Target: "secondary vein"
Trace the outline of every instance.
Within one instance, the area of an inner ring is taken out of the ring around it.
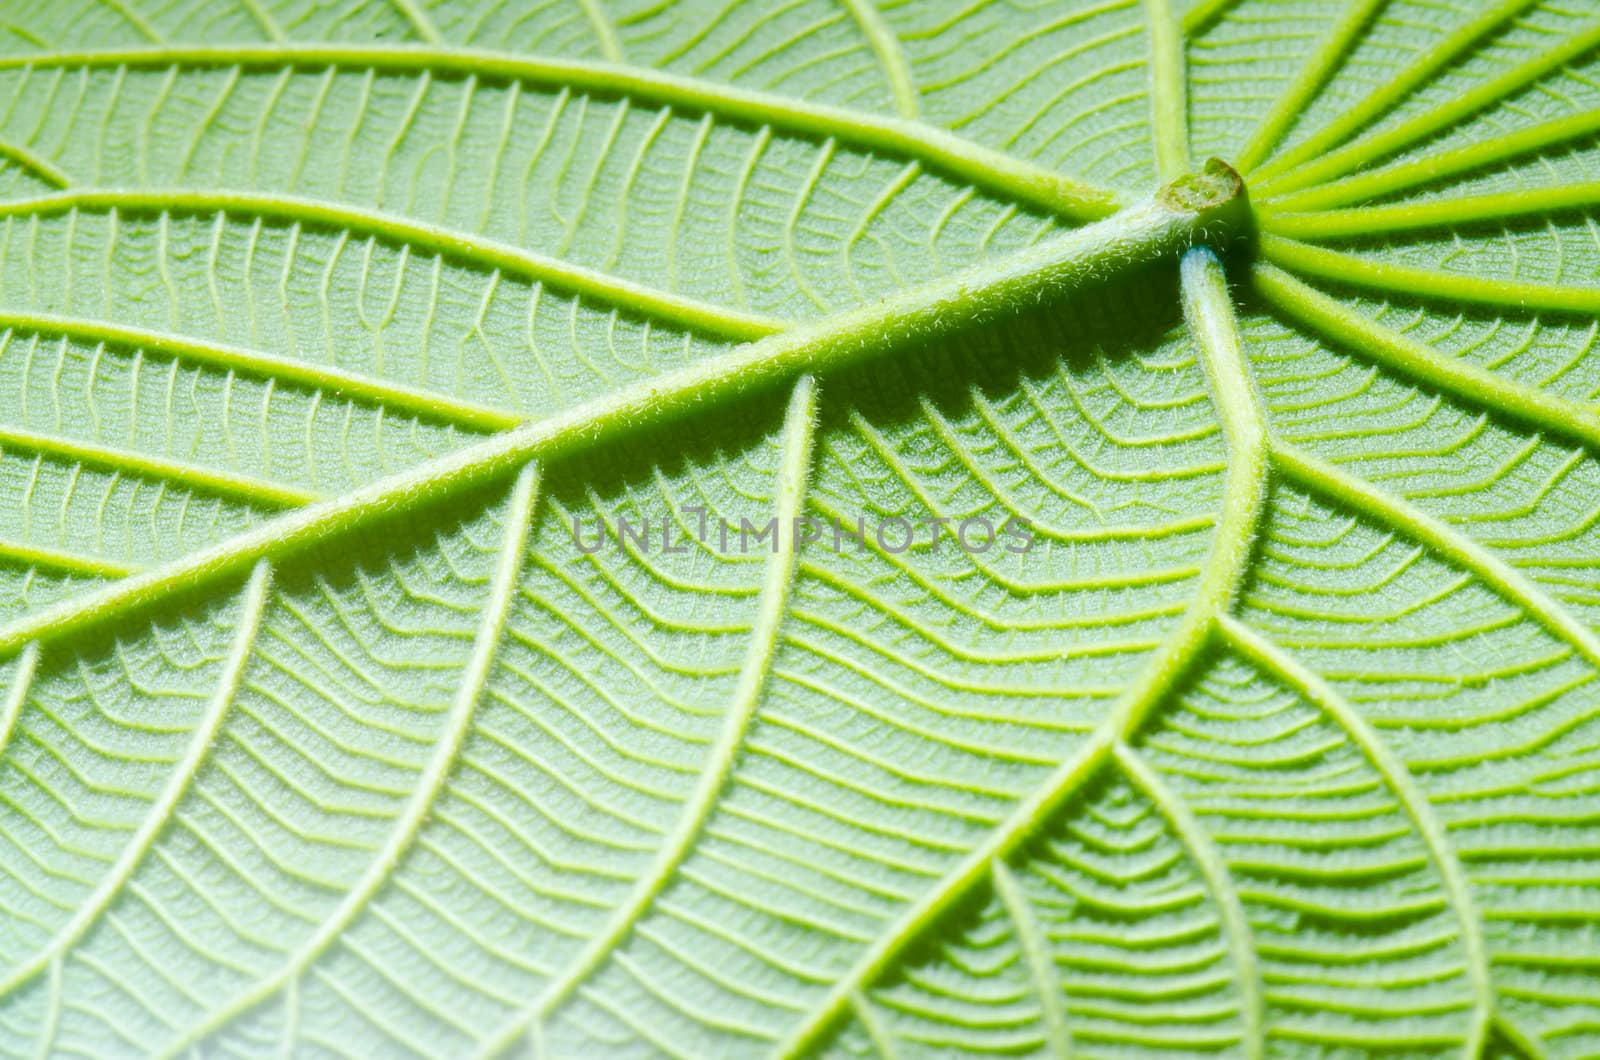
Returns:
[[[314,224],[395,240],[478,266],[496,270],[707,334],[742,340],[756,339],[787,326],[785,321],[715,306],[499,242],[393,214],[282,194],[185,190],[147,191],[83,188],[0,204],[0,217],[39,216],[82,209],[156,212],[220,212]]]
[[[1600,181],[1574,184],[1511,192],[1461,196],[1423,201],[1306,212],[1275,210],[1265,204],[1258,212],[1263,228],[1275,234],[1298,239],[1364,238],[1380,233],[1423,229],[1600,208]]]
[[[1278,311],[1339,344],[1359,350],[1364,357],[1401,372],[1447,394],[1466,399],[1497,414],[1520,420],[1542,431],[1568,438],[1590,448],[1600,447],[1600,414],[1591,407],[1514,381],[1461,358],[1446,356],[1428,345],[1385,326],[1271,264],[1257,264],[1251,275],[1255,289]]]
[[[890,28],[873,0],[842,0],[860,27],[883,70],[900,117],[915,120],[919,113],[919,95],[901,43]]]
[[[477,49],[436,47],[291,44],[217,47],[187,46],[38,54],[0,58],[0,70],[19,67],[167,68],[182,65],[276,69],[287,67],[339,67],[413,73],[445,73],[489,79],[515,80],[559,89],[616,94],[820,138],[833,137],[850,144],[921,160],[944,172],[1069,218],[1086,222],[1110,216],[1119,205],[1116,195],[924,123],[880,116],[624,64],[535,58]]]
[[[782,454],[777,474],[774,507],[779,526],[776,550],[768,560],[744,662],[719,735],[671,834],[665,837],[651,866],[639,878],[630,894],[562,974],[547,985],[535,1000],[496,1031],[480,1049],[479,1056],[498,1055],[511,1047],[566,1000],[617,949],[679,869],[710,816],[732,769],[770,672],[781,624],[786,613],[796,565],[795,535],[782,528],[792,527],[802,508],[812,457],[816,388],[812,377],[802,376],[792,395],[784,421]]]
[[[1259,248],[1264,258],[1285,268],[1334,281],[1416,297],[1429,297],[1519,309],[1544,309],[1557,312],[1600,316],[1600,288],[1552,283],[1493,279],[1372,260],[1352,254],[1329,250],[1264,232],[1259,237]]]
[[[1328,160],[1338,154],[1346,159],[1366,157],[1367,148],[1358,142],[1333,152],[1364,128],[1381,118],[1485,36],[1532,5],[1536,0],[1501,0],[1437,42],[1395,76],[1354,105],[1344,110],[1324,127],[1260,169],[1262,178],[1277,178],[1290,171],[1295,171],[1288,181],[1300,183],[1302,172],[1294,168],[1313,159],[1317,160],[1301,168],[1307,172],[1316,169],[1319,179],[1325,178]],[[1376,142],[1384,142],[1392,132]]]
[[[18,964],[0,983],[0,998],[7,997],[48,967],[78,941],[107,910],[144,859],[211,750],[213,741],[236,695],[259,628],[269,588],[269,566],[259,562],[241,598],[233,643],[221,666],[219,679],[192,733],[186,751],[159,794],[146,808],[143,818],[114,863],[92,893],[79,904],[72,918],[32,957]],[[38,649],[34,648],[23,658],[23,673],[31,673],[30,663],[36,665]]]
[[[1218,907],[1229,953],[1237,972],[1247,1060],[1261,1060],[1265,1053],[1265,1015],[1258,955],[1253,933],[1228,866],[1193,812],[1131,745],[1119,739],[1112,752],[1125,774],[1155,805],[1190,853]]]
[[[450,423],[471,431],[495,431],[514,426],[524,418],[513,410],[474,403],[443,393],[376,378],[333,366],[289,358],[263,351],[112,322],[42,313],[22,313],[0,309],[0,329],[62,336],[79,342],[102,343],[139,350],[191,364],[220,368],[257,378],[271,379],[405,412],[428,421]]]
[[[1424,841],[1459,925],[1473,999],[1473,1023],[1463,1047],[1463,1060],[1477,1060],[1495,1005],[1487,950],[1480,920],[1461,862],[1451,848],[1443,825],[1411,772],[1368,723],[1332,687],[1259,632],[1227,615],[1221,619],[1222,633],[1228,644],[1249,662],[1277,678],[1327,714],[1342,728],[1387,782]]]
[[[1505,599],[1526,612],[1560,640],[1564,641],[1595,667],[1600,670],[1600,637],[1519,571],[1451,525],[1399,497],[1375,487],[1333,463],[1282,440],[1274,439],[1270,445],[1272,467],[1295,485],[1334,500],[1365,517],[1411,537],[1480,578]]]
[[[879,936],[776,1048],[774,1057],[795,1058],[819,1043],[847,1008],[852,995],[879,976],[932,923],[988,879],[992,863],[1009,855],[1034,834],[1040,824],[1071,798],[1108,762],[1117,743],[1129,737],[1188,673],[1214,635],[1218,618],[1231,607],[1249,563],[1266,490],[1266,454],[1263,421],[1240,351],[1231,300],[1221,262],[1209,248],[1195,247],[1185,254],[1181,265],[1185,311],[1207,372],[1222,421],[1229,459],[1222,510],[1212,548],[1188,609],[1148,663],[1077,752],[1062,763],[944,877],[904,911],[884,934]]]
[[[508,617],[526,550],[538,485],[538,465],[530,463],[523,467],[507,503],[503,536],[469,658],[433,752],[418,777],[416,787],[397,818],[382,849],[374,854],[367,868],[337,906],[295,950],[279,970],[223,1003],[172,1041],[158,1054],[167,1060],[184,1053],[225,1023],[256,1007],[285,986],[297,982],[314,961],[332,945],[366,907],[414,843],[448,777],[481,698]]]

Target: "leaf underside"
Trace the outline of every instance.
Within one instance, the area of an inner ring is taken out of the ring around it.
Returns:
[[[551,0],[6,0],[0,22],[0,1055],[307,1056],[1600,1056],[1600,7],[1592,0],[1197,1]],[[890,340],[940,279],[1004,274],[1033,249],[1136,204],[1212,155],[1232,162],[1248,186],[1253,233],[1121,268],[958,328]],[[742,550],[695,539],[696,508],[718,522],[1026,519],[1035,547],[965,551],[948,534]],[[572,524],[650,520],[655,540],[580,551]],[[858,339],[847,364],[821,352],[844,320]],[[781,370],[734,385],[784,342]],[[641,415],[659,388],[673,415]]]

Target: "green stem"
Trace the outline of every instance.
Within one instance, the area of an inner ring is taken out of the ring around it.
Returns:
[[[128,577],[96,592],[41,609],[0,630],[0,655],[13,654],[33,638],[51,640],[158,601],[179,586],[190,588],[238,576],[259,559],[289,555],[356,527],[451,496],[511,473],[529,461],[565,455],[626,432],[750,392],[802,373],[833,369],[873,356],[894,355],[1003,314],[1021,312],[1186,249],[1201,236],[1221,238],[1245,222],[1244,192],[1236,173],[1221,163],[1211,163],[1203,173],[1173,182],[1152,198],[1105,220],[1068,232],[1011,255],[896,294],[814,324],[775,334],[656,378],[640,381],[551,417],[533,421],[340,496],[293,511],[168,566]]]

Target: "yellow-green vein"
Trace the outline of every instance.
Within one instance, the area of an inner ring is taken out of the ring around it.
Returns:
[[[1562,43],[1488,82],[1368,138],[1357,140],[1342,148],[1318,156],[1308,155],[1305,164],[1263,183],[1260,190],[1265,197],[1312,188],[1383,157],[1391,155],[1438,132],[1443,131],[1549,73],[1557,71],[1600,46],[1600,23],[1589,29],[1566,38]],[[1563,127],[1553,122],[1540,133],[1545,136]],[[1577,124],[1584,122],[1581,114],[1568,119]]]
[[[568,998],[626,939],[685,860],[708,820],[731,773],[769,675],[794,578],[797,553],[794,533],[786,533],[802,510],[810,470],[815,417],[815,383],[810,376],[802,376],[793,391],[784,420],[782,453],[776,479],[775,512],[778,522],[777,545],[766,566],[747,652],[720,731],[671,833],[664,838],[654,860],[604,926],[563,971],[529,1005],[486,1041],[479,1055],[497,1055],[509,1049]]]
[[[1478,1060],[1495,1004],[1487,950],[1475,903],[1461,863],[1451,848],[1443,825],[1409,769],[1380,738],[1375,730],[1326,682],[1258,632],[1228,615],[1220,618],[1223,637],[1230,647],[1253,665],[1282,681],[1329,716],[1345,731],[1384,778],[1420,834],[1444,886],[1447,897],[1458,922],[1473,998],[1472,1025],[1463,1047],[1463,1060]]]
[[[65,189],[73,183],[65,172],[45,159],[16,143],[0,139],[0,159],[9,160],[23,170],[32,174],[38,179],[58,189]]]
[[[271,41],[280,42],[286,40],[285,34],[272,16],[262,5],[260,0],[243,0],[243,5]]]
[[[422,7],[414,0],[392,0],[396,8],[411,25],[424,42],[435,45],[444,43],[442,37]]]
[[[390,878],[427,821],[434,802],[447,781],[487,683],[523,565],[537,491],[539,465],[527,463],[518,476],[506,508],[504,533],[470,654],[441,732],[436,736],[432,755],[418,776],[416,786],[393,825],[382,849],[374,854],[366,870],[308,940],[300,944],[275,974],[261,981],[208,1014],[163,1048],[160,1055],[167,1058],[178,1056],[239,1015],[250,1010],[300,978],[357,917]]]
[[[1259,168],[1257,175],[1264,180],[1278,176],[1310,159],[1318,159],[1313,165],[1321,170],[1335,148],[1391,110],[1418,88],[1454,62],[1479,40],[1531,6],[1537,0],[1499,0],[1441,39],[1415,60],[1359,102],[1343,110],[1324,127]],[[1297,170],[1293,180],[1301,179]]]
[[[270,568],[264,561],[257,564],[241,597],[231,647],[221,666],[217,682],[189,739],[188,747],[117,858],[92,893],[81,902],[71,917],[34,956],[16,965],[0,983],[0,999],[12,994],[73,946],[114,902],[149,852],[160,832],[167,827],[175,808],[199,772],[237,692],[260,625],[270,583]],[[37,660],[38,648],[34,645],[25,656]]]
[[[1358,351],[1365,358],[1401,372],[1436,389],[1502,415],[1512,417],[1546,432],[1571,439],[1589,447],[1600,447],[1600,415],[1593,408],[1514,381],[1461,358],[1445,356],[1431,346],[1386,327],[1275,266],[1257,264],[1252,272],[1253,287],[1278,311],[1339,344]]]
[[[161,36],[147,20],[134,9],[122,0],[100,0],[105,6],[125,20],[137,30],[139,34],[154,44],[160,44],[164,41]]]
[[[61,336],[78,342],[101,343],[143,351],[188,363],[220,368],[254,378],[269,379],[403,412],[428,421],[450,423],[469,431],[497,431],[516,425],[524,417],[511,410],[466,401],[446,393],[416,388],[328,365],[289,358],[277,354],[115,323],[41,313],[19,313],[0,308],[0,329]]]
[[[1197,0],[1187,8],[1181,20],[1181,29],[1186,37],[1193,38],[1203,34],[1215,20],[1240,0]]]
[[[186,65],[274,69],[286,66],[373,69],[409,73],[443,73],[511,80],[576,91],[613,93],[689,111],[705,112],[815,138],[833,137],[845,143],[904,156],[1021,201],[1083,222],[1106,217],[1117,209],[1118,196],[920,122],[884,117],[628,65],[529,57],[477,49],[347,45],[293,44],[216,47],[195,46],[49,53],[0,58],[0,70],[27,65],[36,68],[76,66],[158,68]]]
[[[1286,212],[1264,205],[1257,212],[1264,230],[1292,239],[1322,239],[1363,238],[1383,233],[1451,226],[1600,208],[1600,182],[1586,182],[1562,186],[1381,205],[1310,212]]]
[[[303,488],[230,472],[216,470],[126,450],[20,429],[0,429],[0,449],[19,449],[114,472],[165,480],[200,491],[268,508],[295,508],[319,499],[319,495]]]
[[[1239,207],[1237,186],[1223,181],[1214,188],[1217,198],[1201,201],[1164,192],[1109,219],[1074,230],[980,266],[885,297],[875,303],[740,346],[660,376],[630,384],[552,416],[527,423],[338,496],[281,516],[162,568],[136,574],[79,597],[44,607],[0,629],[0,658],[18,651],[31,639],[53,640],[158,601],[177,586],[187,589],[236,577],[259,557],[284,557],[353,528],[447,497],[513,472],[530,459],[547,459],[580,450],[606,438],[743,395],[781,379],[853,363],[867,356],[889,356],[1004,313],[1026,308],[1102,281],[1112,272],[1155,260],[1189,245],[1199,230],[1226,226]]]
[[[17,660],[9,681],[4,700],[0,702],[0,756],[4,756],[26,702],[38,669],[40,650],[38,643],[34,642],[29,644]]]
[[[1593,666],[1600,667],[1600,637],[1520,572],[1451,525],[1395,495],[1374,486],[1333,463],[1278,438],[1270,442],[1271,464],[1290,483],[1339,503],[1378,524],[1408,536],[1479,577],[1505,599],[1529,614],[1551,633],[1571,646]]]
[[[770,334],[786,326],[784,321],[711,305],[499,242],[393,214],[287,195],[240,192],[185,190],[141,191],[96,188],[71,190],[0,204],[0,217],[45,215],[79,209],[101,209],[134,212],[228,213],[318,225],[404,243],[479,267],[549,285],[553,288],[712,335],[747,340]]]
[[[868,998],[859,992],[855,992],[850,999],[850,1009],[861,1024],[869,1041],[878,1052],[881,1060],[897,1060],[897,1051],[892,1033],[883,1016]]]
[[[919,94],[901,43],[889,27],[873,0],[842,0],[863,32],[885,75],[897,112],[901,117],[914,120],[919,116]]]
[[[1149,58],[1152,114],[1157,170],[1163,180],[1172,182],[1190,171],[1183,35],[1168,0],[1142,0],[1149,24],[1150,50]]]
[[[130,574],[139,568],[132,565],[99,557],[82,555],[64,550],[25,544],[0,539],[0,559],[31,567],[39,567],[63,573],[100,578],[119,578]]]
[[[1040,1005],[1048,1053],[1057,1060],[1071,1060],[1072,1041],[1066,1018],[1065,994],[1045,936],[1039,924],[1032,904],[1019,881],[1003,859],[997,858],[991,864],[991,883],[1010,920]]]
[[[1357,37],[1366,28],[1376,11],[1389,0],[1349,0],[1335,25],[1259,123],[1251,137],[1233,161],[1241,173],[1247,173],[1263,161],[1302,116],[1307,105],[1325,85],[1351,50]]]
[[[1263,199],[1263,205],[1276,212],[1321,210],[1354,202],[1376,200],[1404,190],[1470,172],[1482,171],[1500,163],[1600,132],[1600,109],[1576,112],[1553,120],[1478,139],[1457,148],[1427,152],[1391,165]]]
[[[602,56],[607,62],[620,63],[623,59],[623,51],[614,25],[603,9],[601,0],[577,0],[596,38]]]
[[[1600,287],[1495,279],[1376,261],[1348,253],[1329,250],[1263,232],[1257,242],[1264,258],[1282,267],[1337,282],[1414,297],[1428,297],[1518,309],[1542,309],[1555,312],[1600,315]]]
[[[1007,856],[1026,840],[1103,766],[1118,740],[1127,738],[1188,672],[1212,636],[1217,617],[1230,608],[1249,563],[1266,487],[1265,437],[1259,407],[1244,366],[1222,263],[1210,249],[1196,246],[1185,254],[1181,266],[1186,317],[1201,355],[1223,427],[1229,461],[1223,503],[1211,550],[1188,608],[1102,722],[1072,756],[1064,761],[946,875],[933,884],[860,954],[851,967],[787,1034],[773,1055],[794,1058],[819,1045],[847,1007],[851,996],[876,980],[902,952],[949,909],[989,879],[991,862]]]
[[[1265,1020],[1261,978],[1254,936],[1227,865],[1195,815],[1130,744],[1119,739],[1112,752],[1128,779],[1150,799],[1192,856],[1218,909],[1231,959],[1237,972],[1245,1053],[1248,1060],[1260,1060],[1265,1054]],[[1218,614],[1218,622],[1228,622],[1227,614]]]

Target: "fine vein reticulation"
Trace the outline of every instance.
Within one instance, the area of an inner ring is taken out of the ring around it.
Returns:
[[[1360,0],[1303,13],[1261,0],[948,6],[915,0],[428,2],[162,4],[61,0],[0,17],[0,1055],[1337,1056],[1581,1057],[1600,1054],[1600,508],[1600,237],[1596,237],[1600,19],[1582,4]]]

